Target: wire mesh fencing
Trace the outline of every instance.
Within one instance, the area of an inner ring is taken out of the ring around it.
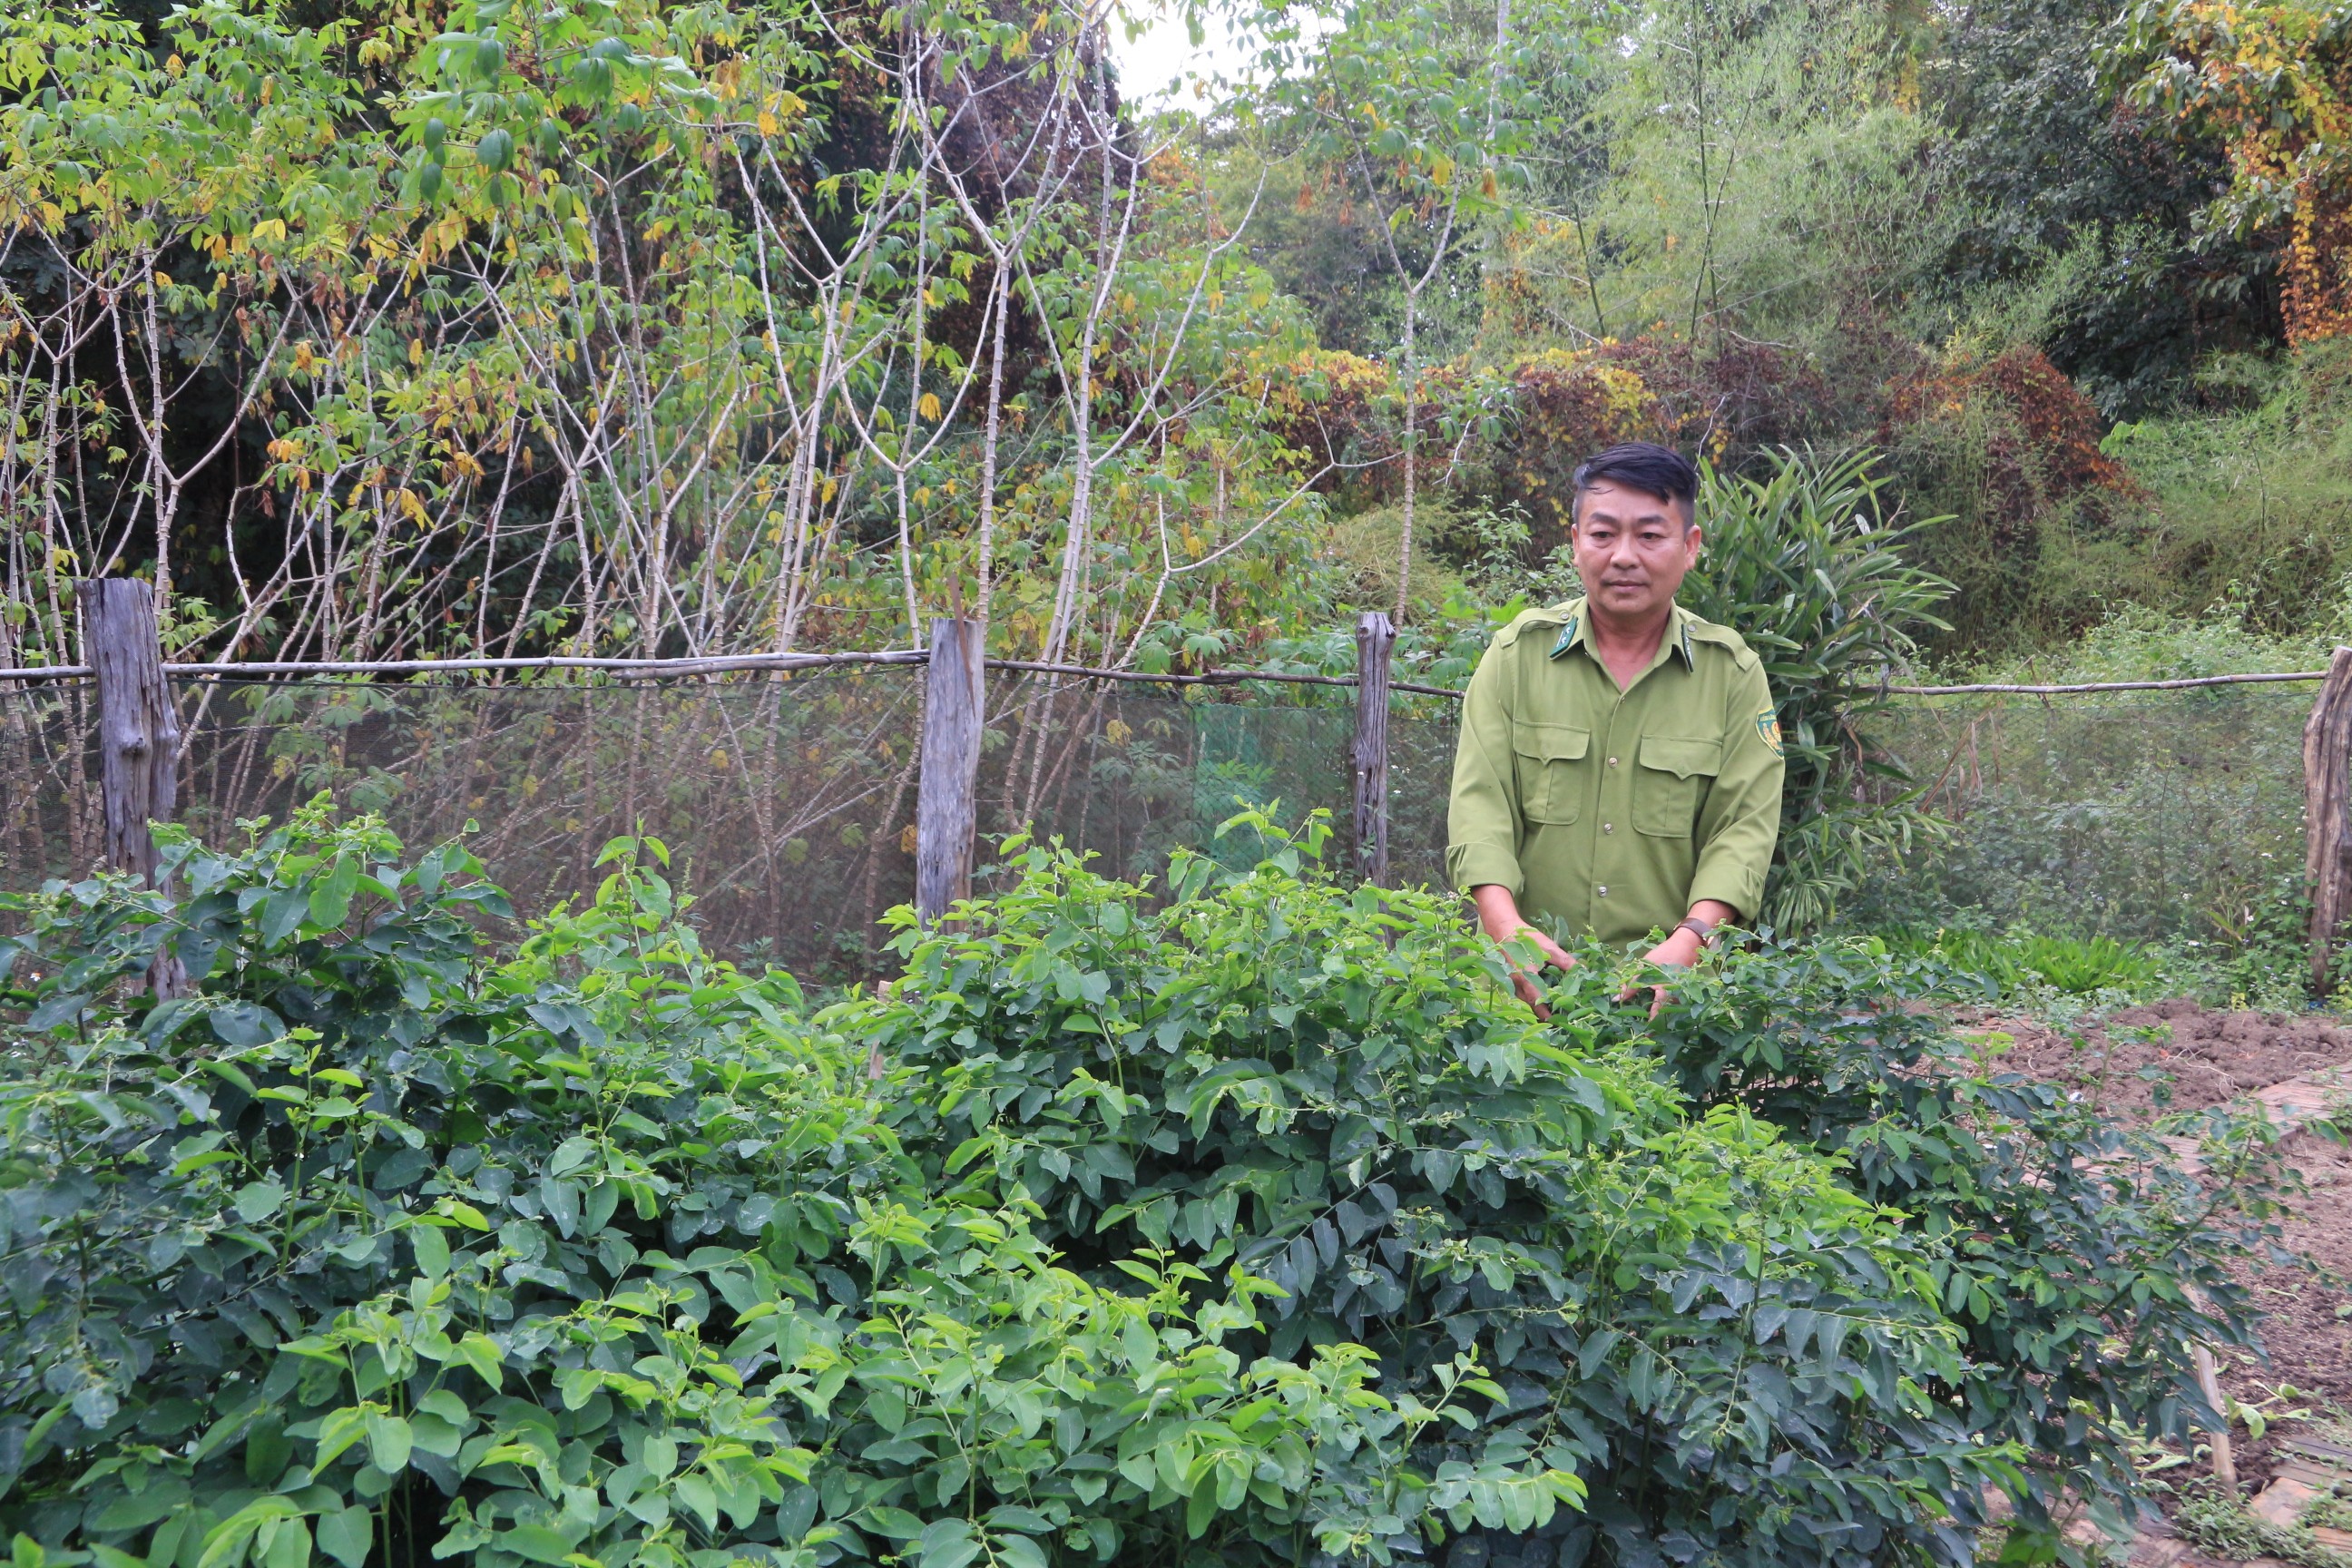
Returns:
[[[2124,939],[2238,939],[2279,901],[2295,898],[2303,877],[2303,729],[2313,701],[2309,686],[2239,686],[2194,690],[2060,697],[1964,697],[1904,700],[1871,721],[1870,734],[1921,786],[1929,813],[1948,826],[1940,841],[1875,875],[1859,910],[1883,920],[1934,924],[1963,912],[2002,926],[2022,921],[2054,933],[2104,934]]]
[[[176,690],[184,729],[180,820],[215,843],[326,792],[345,810],[379,813],[413,849],[463,833],[529,917],[594,889],[596,853],[614,836],[637,830],[664,838],[709,946],[738,960],[778,962],[814,980],[876,973],[883,912],[911,896],[923,679],[920,668],[882,667],[719,683],[541,684],[183,681]],[[1961,917],[2131,938],[2226,937],[2294,889],[2301,872],[2302,731],[2308,689],[2238,688],[2047,699],[2009,696],[1905,700],[1868,720],[1871,739],[1908,771],[1945,830],[1931,847],[1879,868],[1849,909],[1864,920],[1933,924]],[[1192,690],[1033,679],[992,680],[981,777],[981,890],[992,886],[990,840],[1025,826],[1091,854],[1107,873],[1155,876],[1179,846],[1237,860],[1259,852],[1254,837],[1218,839],[1217,826],[1245,807],[1272,808],[1291,824],[1318,806],[1333,813],[1335,862],[1351,854],[1351,694],[1315,689]],[[86,681],[0,688],[0,887],[86,874],[98,861],[101,825],[93,744],[95,693]],[[1391,725],[1391,863],[1398,882],[1440,884],[1454,725],[1450,704],[1420,698],[1401,704]]]
[[[184,739],[178,819],[210,842],[231,841],[251,819],[278,819],[323,792],[345,811],[380,814],[413,850],[463,833],[527,918],[594,889],[598,850],[615,835],[637,831],[663,838],[708,945],[733,959],[780,963],[812,979],[846,979],[876,969],[884,912],[911,896],[923,680],[920,668],[881,668],[727,683],[541,684],[182,681],[175,685]],[[1286,824],[1328,807],[1341,830],[1332,853],[1350,854],[1352,702],[1346,692],[1294,691],[1235,701],[1232,694],[1008,679],[992,683],[981,780],[981,890],[989,887],[990,840],[1025,826],[1095,856],[1098,869],[1129,878],[1157,874],[1179,846],[1233,858],[1256,856],[1255,838],[1219,840],[1216,827],[1244,808],[1271,808]],[[102,826],[94,745],[95,692],[86,681],[0,689],[0,888],[86,875],[99,861]],[[1391,863],[1405,880],[1441,880],[1451,717],[1391,721]]]

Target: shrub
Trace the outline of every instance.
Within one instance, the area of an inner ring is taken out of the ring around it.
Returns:
[[[936,1065],[938,1124],[925,1138],[1038,1204],[1046,1235],[1083,1273],[1135,1251],[1167,1247],[1202,1271],[1241,1267],[1276,1285],[1265,1342],[1280,1358],[1314,1344],[1352,1341],[1380,1357],[1382,1391],[1434,1404],[1464,1355],[1490,1369],[1499,1399],[1480,1427],[1431,1433],[1423,1442],[1437,1503],[1544,1464],[1583,1479],[1591,1512],[1557,1521],[1533,1551],[1631,1563],[1738,1548],[1752,1563],[1862,1563],[1892,1555],[1964,1561],[1983,1481],[2006,1470],[2009,1450],[1963,1442],[1958,1423],[1914,1390],[1963,1373],[1927,1287],[1929,1257],[1892,1242],[1892,1218],[1848,1192],[1833,1172],[1733,1108],[1689,1121],[1629,1052],[1592,1053],[1580,1026],[1549,1036],[1508,996],[1496,956],[1463,927],[1449,900],[1299,881],[1297,846],[1211,890],[1204,862],[1179,868],[1176,902],[1147,919],[1131,887],[1098,879],[1066,856],[1028,847],[1021,889],[972,909],[961,930],[904,934],[909,971],[888,1000],[852,1005],[836,1026],[884,1054]],[[1511,1522],[1454,1505],[1451,1528]]]
[[[1575,975],[1549,1027],[1512,997],[1502,959],[1433,895],[1344,889],[1308,874],[1325,828],[1292,842],[1252,817],[1270,853],[1243,870],[1181,855],[1161,890],[1102,879],[1060,848],[1013,843],[1007,890],[926,931],[901,915],[902,980],[813,1011],[787,976],[743,974],[699,950],[649,839],[615,841],[596,898],[540,922],[502,959],[480,932],[503,902],[460,848],[405,861],[380,826],[310,814],[227,853],[173,838],[176,899],[106,878],[9,900],[0,1187],[11,1333],[0,1344],[0,1521],[23,1563],[156,1568],[396,1564],[659,1566],[1388,1562],[1454,1541],[1468,1562],[1965,1562],[1990,1481],[2021,1491],[2026,1442],[2045,1446],[2050,1481],[2125,1486],[2105,1447],[2126,1420],[2178,1426],[2180,1339],[2243,1335],[2216,1249],[2171,1185],[2129,1186],[2068,1165],[2118,1147],[2026,1091],[1944,1077],[1930,1022],[1864,994],[1895,978],[1839,950],[1735,963],[1666,1014],[1654,1047],[1596,969]],[[154,1005],[137,981],[167,942],[196,979],[194,997]],[[2159,1239],[2221,1307],[2219,1325],[2185,1305]],[[2122,1367],[2099,1359],[2102,1332],[2141,1352]]]
[[[1906,848],[1924,821],[1905,778],[1876,752],[1864,731],[1890,672],[1909,662],[1919,637],[1945,626],[1934,614],[1950,587],[1908,561],[1902,547],[1918,525],[1898,526],[1880,502],[1885,485],[1867,453],[1832,458],[1786,450],[1769,457],[1759,477],[1704,469],[1697,511],[1705,530],[1705,552],[1680,597],[1695,613],[1737,629],[1761,658],[1777,700],[1788,763],[1780,834],[1759,923],[1783,931],[1811,929],[1830,919],[1840,899],[1862,884],[1874,857]]]
[[[2151,1436],[2182,1441],[2215,1418],[2196,1387],[2190,1344],[2252,1344],[2248,1294],[2227,1268],[2236,1258],[2294,1264],[2278,1245],[2278,1200],[2285,1180],[2268,1121],[2216,1109],[2164,1129],[2201,1137],[2205,1177],[2186,1174],[2158,1137],[2110,1124],[2053,1086],[1980,1070],[1927,1003],[1981,990],[1981,981],[1895,953],[1876,938],[1759,947],[1681,982],[1655,1021],[1593,1004],[1617,988],[1602,955],[1561,981],[1557,1003],[1602,1020],[1599,1041],[1649,1039],[1696,1110],[1736,1106],[1778,1127],[1788,1140],[1834,1160],[1856,1195],[1896,1214],[1927,1256],[1937,1299],[1964,1337],[1965,1375],[1933,1391],[1983,1442],[2016,1444],[2032,1456],[2032,1484],[2021,1500],[2026,1523],[2047,1530],[2051,1505],[2067,1489],[2085,1494],[2110,1521],[2131,1506],[2139,1488],[2133,1445]]]

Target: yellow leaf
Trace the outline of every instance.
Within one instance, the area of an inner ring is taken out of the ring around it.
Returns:
[[[763,109],[757,116],[758,130],[762,136],[774,136],[780,132],[780,125],[774,115]]]
[[[920,418],[936,421],[941,416],[941,407],[936,395],[928,392],[923,394],[919,401],[918,411]]]
[[[153,273],[154,283],[157,287],[167,289],[173,287],[173,283],[169,275],[159,269]]]

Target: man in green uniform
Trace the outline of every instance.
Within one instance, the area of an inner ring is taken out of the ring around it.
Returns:
[[[1714,927],[1756,912],[1777,837],[1784,768],[1776,708],[1759,661],[1737,633],[1676,606],[1674,596],[1701,551],[1693,466],[1663,447],[1636,443],[1610,447],[1577,470],[1570,544],[1585,596],[1520,616],[1498,634],[1467,687],[1450,803],[1448,870],[1455,885],[1471,894],[1486,933],[1501,943],[1525,934],[1550,963],[1573,962],[1530,918],[1549,915],[1612,944],[1666,931],[1646,956],[1663,966],[1690,965]],[[1524,975],[1517,988],[1533,1004],[1538,992]]]

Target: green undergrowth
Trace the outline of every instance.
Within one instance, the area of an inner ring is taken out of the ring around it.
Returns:
[[[2214,1482],[2206,1481],[2184,1487],[2168,1513],[2178,1534],[2210,1555],[2240,1562],[2266,1557],[2305,1568],[2347,1568],[2352,1557],[2325,1546],[2304,1522],[2282,1528],[2254,1515],[2243,1498]]]
[[[2105,936],[2077,938],[2043,936],[2025,930],[2000,933],[1969,928],[1948,928],[1933,931],[1895,931],[1884,934],[1891,949],[1937,961],[1986,979],[2004,1001],[2032,1000],[2050,990],[2074,998],[2106,994],[2137,1000],[2149,998],[2165,988],[2166,979],[2163,963],[2140,944],[2121,942]]]
[[[21,1568],[624,1568],[1392,1563],[1868,1564],[1969,1561],[1992,1485],[2044,1536],[2054,1500],[2088,1494],[2109,1519],[2135,1507],[2134,1443],[2204,1422],[2183,1346],[2251,1342],[2232,1258],[2269,1254],[2275,1173],[2263,1124],[2206,1119],[2207,1186],[2044,1087],[1985,1076],[1924,1006],[1949,973],[1863,942],[1764,948],[1685,979],[1661,1015],[1617,999],[1627,961],[1592,950],[1538,1020],[1448,898],[1346,887],[1317,873],[1322,823],[1289,838],[1261,816],[1228,825],[1264,853],[1238,868],[1181,855],[1158,889],[1104,878],[1057,847],[1012,842],[1003,889],[928,931],[898,916],[898,980],[817,1006],[783,973],[745,973],[702,952],[654,840],[615,840],[597,895],[497,944],[506,900],[460,847],[408,858],[374,821],[335,822],[320,807],[226,848],[170,838],[171,896],[108,877],[8,900],[0,952],[1,1523]],[[164,944],[195,979],[192,996],[154,1005],[142,980]]]

